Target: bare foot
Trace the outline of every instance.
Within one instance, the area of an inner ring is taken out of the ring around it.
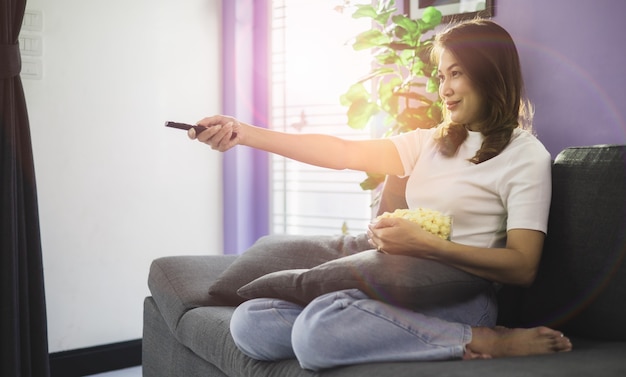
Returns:
[[[464,360],[470,360],[485,359],[489,359],[493,358],[490,355],[478,353],[474,352],[467,347],[462,358]]]
[[[514,329],[510,329],[502,327],[489,328],[483,327],[474,327],[472,330],[472,341],[467,345],[464,359],[477,359],[494,358],[512,356],[521,356],[545,354],[570,351],[572,347],[571,341],[560,332],[546,327],[538,327],[527,329],[522,328]]]

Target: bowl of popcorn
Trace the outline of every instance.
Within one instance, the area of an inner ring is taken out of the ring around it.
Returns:
[[[450,239],[452,223],[452,217],[435,210],[420,208],[415,209],[397,209],[393,212],[385,212],[377,217],[376,221],[385,218],[402,218],[418,224],[422,229],[443,239]]]

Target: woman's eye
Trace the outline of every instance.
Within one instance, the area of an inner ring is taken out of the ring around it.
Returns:
[[[452,77],[457,77],[461,75],[462,73],[459,71],[452,71],[451,74]]]

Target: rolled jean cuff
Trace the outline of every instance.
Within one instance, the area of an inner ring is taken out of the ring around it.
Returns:
[[[472,340],[472,330],[471,326],[467,325],[463,325],[463,327],[462,344],[458,347],[454,347],[455,351],[454,357],[462,358],[466,352],[467,350],[467,346]]]

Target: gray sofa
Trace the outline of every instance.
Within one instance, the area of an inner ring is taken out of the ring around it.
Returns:
[[[152,264],[149,277],[149,285],[152,296],[146,298],[144,304],[143,375],[147,377],[166,376],[237,376],[395,376],[626,376],[626,163],[626,146],[597,146],[569,148],[558,154],[553,165],[553,199],[550,216],[549,231],[538,276],[534,284],[528,288],[505,287],[499,292],[499,321],[502,325],[527,327],[543,324],[563,330],[572,340],[575,348],[572,352],[552,355],[469,361],[376,363],[337,368],[317,373],[301,369],[295,360],[264,362],[252,360],[237,350],[229,333],[229,320],[234,307],[208,294],[209,287],[239,256],[176,256],[157,259]],[[393,190],[386,188],[385,205],[393,205]]]

